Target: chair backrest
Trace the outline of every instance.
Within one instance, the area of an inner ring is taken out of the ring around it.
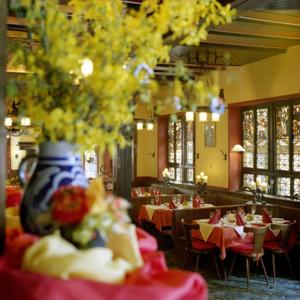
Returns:
[[[283,247],[287,247],[289,242],[292,229],[296,222],[296,220],[293,221],[293,222],[286,224],[273,224],[272,222],[271,227],[273,229],[280,230],[280,246]]]
[[[184,236],[185,234],[186,247],[190,249],[192,249],[193,248],[192,243],[192,235],[191,231],[194,229],[199,229],[199,224],[186,223],[183,218],[182,220],[181,218],[181,222],[183,226]]]
[[[259,227],[254,226],[248,227],[244,227],[244,232],[253,232],[254,238],[253,236],[253,240],[254,252],[257,254],[263,253],[263,246],[265,235],[268,229],[269,225],[267,226],[257,226]]]

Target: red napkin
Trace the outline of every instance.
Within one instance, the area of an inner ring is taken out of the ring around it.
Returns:
[[[169,208],[172,209],[176,209],[177,208],[173,201],[174,200],[169,200]]]
[[[216,211],[215,213],[211,218],[208,223],[211,224],[216,224],[218,223],[220,219],[221,213],[220,211]]]
[[[245,224],[245,223],[240,214],[237,212],[236,215],[236,225],[239,226],[244,226]]]
[[[161,205],[161,200],[162,199],[159,198],[155,199],[155,205]]]
[[[263,223],[272,223],[272,220],[270,215],[267,209],[268,208],[263,208],[262,219]]]
[[[180,204],[184,204],[185,200],[184,196],[182,196],[180,200]]]
[[[143,187],[141,187],[141,192],[144,196],[145,192],[145,188]]]
[[[200,199],[196,197],[194,197],[192,201],[192,204],[194,208],[198,208],[201,207]]]

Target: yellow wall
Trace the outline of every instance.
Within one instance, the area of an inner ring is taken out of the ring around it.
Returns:
[[[246,65],[242,67],[231,67],[221,73],[220,78],[220,86],[224,88],[226,103],[230,104],[239,102],[269,98],[293,94],[300,93],[300,86],[299,82],[300,76],[300,47],[292,47],[284,54],[274,56],[258,62]],[[209,176],[208,185],[218,187],[228,188],[228,160],[224,161],[220,150],[223,150],[228,155],[228,116],[227,111],[221,118],[220,122],[216,124],[216,147],[210,148],[204,147],[204,125],[198,121],[198,115],[195,119],[196,125],[196,153],[199,153],[199,159],[196,159],[196,175],[203,171]],[[138,149],[137,153],[138,159],[138,176],[157,176],[157,158],[151,158],[147,153],[155,151],[156,155],[157,143],[157,129],[153,132],[147,132],[145,131],[138,133]],[[172,107],[171,109],[165,113],[172,113]],[[139,112],[144,111],[140,107]],[[163,93],[165,93],[165,86]]]
[[[241,67],[231,67],[221,73],[221,85],[224,89],[226,101],[228,103],[232,103],[269,98],[298,93],[300,93],[300,86],[299,82],[300,74],[300,46],[296,46],[288,49],[286,53],[275,56]]]
[[[208,177],[208,185],[210,186],[227,188],[228,184],[228,160],[224,160],[224,158],[220,151],[221,149],[228,155],[228,113],[226,112],[223,116],[222,114],[220,121],[215,123],[216,125],[216,147],[205,147],[204,140],[204,122],[199,122],[196,117],[196,137],[195,141],[196,145],[195,152],[199,154],[199,159],[196,159],[196,175],[203,171]]]
[[[137,177],[147,176],[152,177],[157,177],[157,124],[154,125],[154,130],[150,131],[145,129],[141,130],[137,130],[137,150],[136,148],[137,158],[136,162],[137,164]],[[137,108],[136,115],[136,119],[147,119],[147,113],[146,106],[140,103],[139,103]],[[154,152],[154,157],[152,156]]]

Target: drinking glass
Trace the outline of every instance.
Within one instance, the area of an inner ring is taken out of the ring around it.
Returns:
[[[256,211],[256,206],[251,206],[251,214],[254,215]]]
[[[214,214],[214,211],[209,211],[209,215],[211,219],[212,218]]]
[[[154,197],[153,199],[152,197],[150,201],[151,205],[154,205],[155,203]]]

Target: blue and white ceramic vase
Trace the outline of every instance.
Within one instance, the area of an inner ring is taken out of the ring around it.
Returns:
[[[88,182],[84,174],[79,155],[75,153],[75,146],[66,142],[60,142],[56,143],[48,142],[43,142],[39,148],[39,153],[36,159],[36,166],[28,182],[25,186],[24,194],[21,202],[20,213],[22,227],[27,232],[39,235],[45,235],[51,233],[55,230],[56,225],[51,216],[50,200],[54,192],[61,186],[68,185],[87,187]],[[20,169],[20,178],[24,177],[24,169],[21,162]],[[26,165],[26,158],[24,162]]]

